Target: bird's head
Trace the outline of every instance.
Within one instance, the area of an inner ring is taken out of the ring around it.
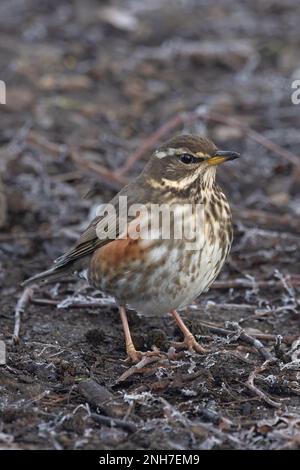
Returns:
[[[210,139],[187,134],[175,136],[158,148],[152,155],[145,169],[145,175],[152,186],[163,186],[167,188],[172,188],[180,190],[185,190],[190,186],[200,179],[203,184],[208,186],[214,182],[215,178],[216,169],[219,164],[238,158],[239,154],[235,152],[219,150]]]

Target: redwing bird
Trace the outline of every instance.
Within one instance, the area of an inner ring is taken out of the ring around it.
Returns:
[[[135,362],[139,361],[144,354],[154,354],[155,352],[142,353],[135,349],[131,336],[125,309],[127,305],[146,315],[161,315],[170,312],[173,316],[184,337],[181,346],[199,352],[205,351],[185,325],[177,310],[188,305],[209,288],[222,268],[230,249],[232,241],[232,220],[228,200],[215,181],[216,169],[219,164],[238,158],[237,152],[219,150],[210,140],[192,135],[179,135],[166,142],[153,153],[141,174],[127,185],[112,199],[107,207],[114,209],[114,215],[98,215],[82,234],[73,248],[56,260],[51,268],[25,281],[24,285],[50,279],[56,280],[67,273],[78,273],[85,276],[92,286],[114,296],[119,306],[128,357]],[[145,217],[143,208],[152,213],[152,208],[163,205],[165,209],[170,209],[173,226],[168,236],[162,236],[162,220],[150,238],[141,236],[141,227],[148,228],[153,219],[153,215]],[[123,228],[118,219],[120,215],[120,202],[121,198],[126,198],[128,208],[135,204],[139,204],[139,209]],[[195,227],[194,236],[200,235],[200,242],[193,245],[185,233],[180,237],[174,236],[178,229]],[[202,208],[201,224],[195,224],[197,211],[196,206]],[[131,222],[136,222],[135,226],[138,236],[131,236],[129,229]],[[181,217],[180,208],[191,207],[187,217]],[[172,212],[172,207],[176,207],[176,211]]]

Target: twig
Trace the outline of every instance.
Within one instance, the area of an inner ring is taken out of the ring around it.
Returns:
[[[271,354],[264,346],[259,339],[253,337],[246,333],[245,332],[237,323],[233,322],[229,322],[229,323],[237,333],[237,338],[235,339],[239,339],[243,341],[256,349],[261,356],[266,360],[264,361],[272,361],[276,362],[277,361],[276,357]]]
[[[160,360],[161,358],[157,356],[146,356],[141,359],[141,361],[136,364],[135,364],[127,370],[117,379],[117,383],[127,380],[130,376],[136,373],[144,373],[145,371],[146,366],[150,365],[151,364]]]
[[[230,335],[234,334],[236,332],[233,330],[227,329],[216,326],[218,325],[213,324],[203,321],[199,322],[199,323],[209,330],[212,333],[218,334],[218,335],[227,337]],[[276,341],[277,335],[268,334],[262,333],[253,333],[253,340],[258,339],[260,339],[270,341]],[[283,337],[282,338],[282,342],[286,344],[292,344],[298,336],[299,335],[287,335]],[[244,339],[243,335],[240,339]]]
[[[128,407],[124,404],[123,399],[121,402],[116,399],[112,392],[105,387],[99,384],[93,379],[88,379],[78,384],[77,388],[80,393],[85,397],[87,401],[91,404],[98,410],[98,409],[106,415],[107,419],[101,419],[106,424],[111,422],[120,427],[128,428],[132,432],[134,432],[130,422],[129,424],[124,418],[122,421],[123,425],[117,424],[121,422],[118,418],[125,416]]]
[[[0,241],[3,242],[27,239],[37,239],[46,240],[56,238],[60,238],[63,236],[72,240],[77,239],[79,235],[69,229],[65,228],[61,228],[56,231],[52,232],[48,230],[43,231],[29,232],[23,233],[25,232],[15,233],[8,233],[0,234]]]
[[[57,306],[60,302],[56,300],[49,299],[37,298],[31,298],[31,302],[32,304],[41,305],[46,305]]]
[[[241,353],[237,350],[234,350],[222,349],[217,352],[222,355],[222,354],[226,356],[226,355],[230,358],[232,357],[247,364],[254,365],[255,363],[255,361],[250,359],[246,356]]]
[[[50,305],[55,306],[59,309],[78,308],[95,308],[113,306],[116,304],[113,298],[95,298],[90,301],[74,297],[68,298],[68,297],[62,300],[57,300],[38,298],[32,298],[31,301],[33,304],[40,305]]]
[[[258,308],[254,305],[243,304],[225,303],[216,303],[212,301],[208,301],[206,305],[206,310],[211,310],[220,309],[232,311],[238,309],[236,310],[243,311],[248,311],[253,312]],[[199,306],[197,305],[193,305],[194,309],[195,310],[199,310]]]
[[[115,418],[105,416],[94,413],[91,413],[90,416],[93,420],[101,424],[112,427],[118,427],[124,429],[125,431],[133,433],[137,431],[137,427],[134,423],[127,421]]]
[[[92,379],[88,379],[79,383],[77,386],[78,391],[82,394],[89,403],[98,408],[106,414],[110,416],[114,416],[114,412],[112,407],[109,404],[114,398],[113,394],[105,387],[100,385],[96,381]]]
[[[266,212],[268,211],[256,210],[243,209],[240,207],[233,207],[233,213],[236,220],[248,221],[254,222],[269,226],[274,225],[277,227],[283,227],[286,232],[289,229],[298,232],[300,231],[300,224],[297,218],[293,218],[288,214],[277,214]]]
[[[247,289],[253,287],[253,281],[245,279],[229,279],[225,281],[215,281],[209,289],[241,289],[245,288]],[[262,288],[273,287],[282,288],[282,281],[264,280],[255,280],[255,286]],[[300,280],[295,277],[289,280],[291,286],[296,287],[300,286]]]
[[[68,151],[68,147],[64,144],[59,144],[51,142],[48,140],[42,135],[41,135],[34,131],[30,130],[27,136],[26,140],[27,142],[32,144],[53,155],[58,155],[66,153]]]
[[[266,395],[262,390],[258,389],[254,382],[257,375],[266,370],[274,362],[270,361],[266,361],[260,366],[254,369],[249,375],[248,379],[246,383],[246,386],[263,400],[271,406],[272,406],[276,408],[281,408],[281,403],[275,401]]]
[[[13,338],[14,343],[18,343],[19,341],[19,336],[21,320],[21,317],[25,310],[25,309],[30,302],[33,294],[34,288],[36,286],[33,286],[25,288],[22,294],[17,303],[15,310],[15,320]]]

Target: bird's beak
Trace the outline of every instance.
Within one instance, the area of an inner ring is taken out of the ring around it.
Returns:
[[[209,157],[206,161],[209,165],[218,165],[224,162],[232,160],[233,160],[240,157],[239,153],[230,151],[225,151],[217,150],[214,154]]]

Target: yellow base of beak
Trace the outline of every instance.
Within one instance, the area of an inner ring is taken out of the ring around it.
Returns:
[[[205,161],[210,165],[214,166],[215,165],[219,165],[229,159],[225,157],[223,157],[214,156],[210,158]]]

